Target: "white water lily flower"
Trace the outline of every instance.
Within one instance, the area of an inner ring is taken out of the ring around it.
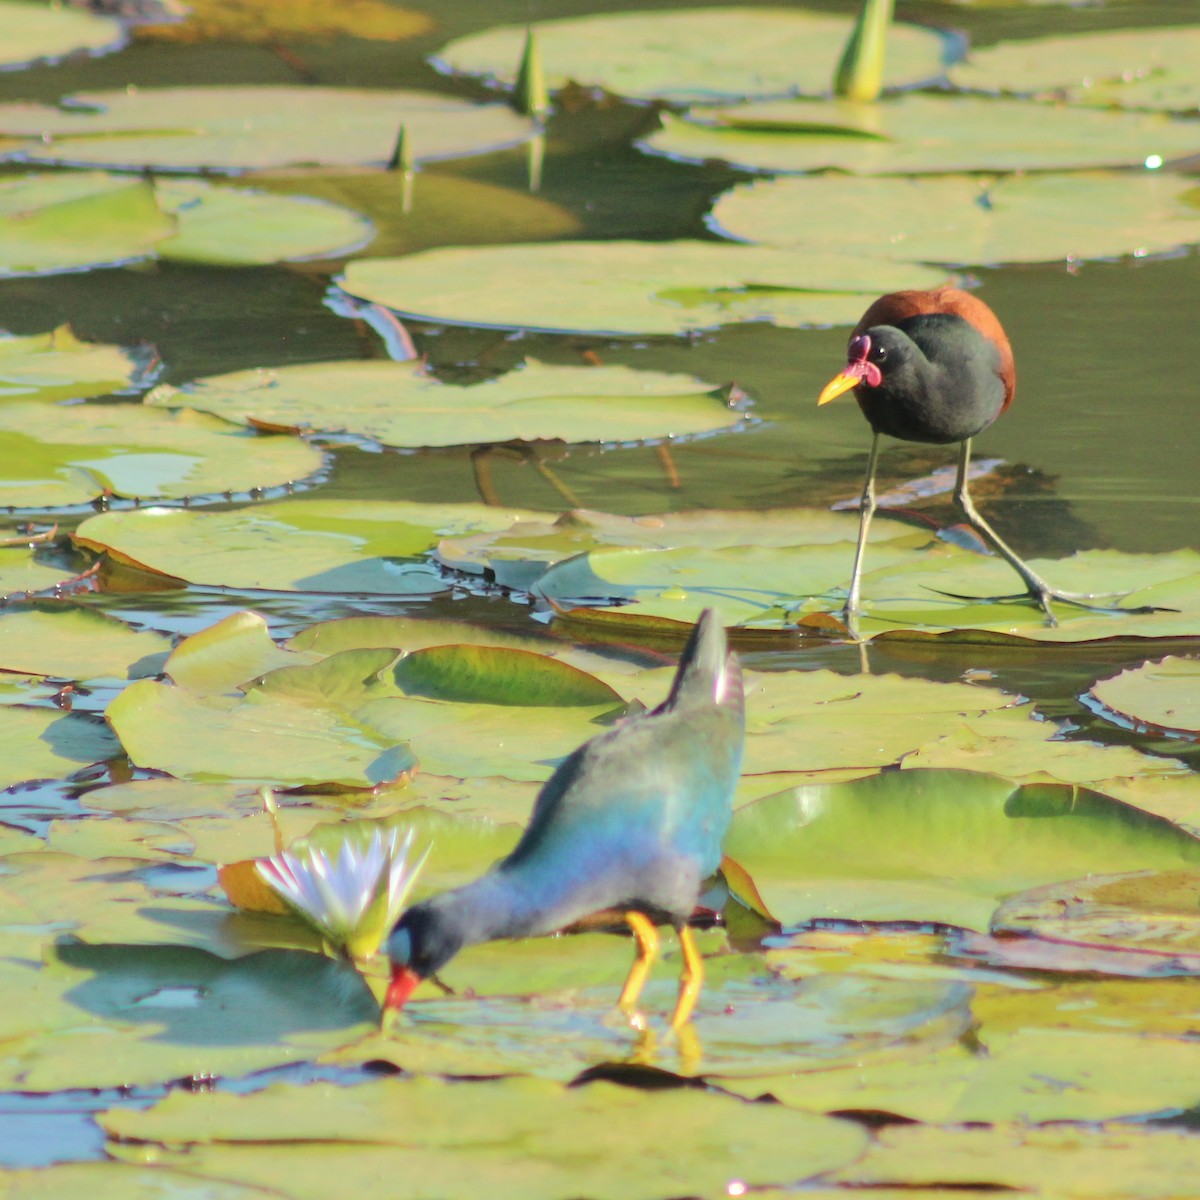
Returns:
[[[375,828],[365,846],[358,839],[342,842],[334,858],[318,847],[309,845],[298,852],[285,851],[255,863],[256,872],[284,901],[323,936],[329,945],[358,959],[372,956],[398,919],[406,899],[428,855],[428,847],[414,862],[408,862],[413,840],[412,828],[401,841],[400,830],[394,827],[388,830]]]

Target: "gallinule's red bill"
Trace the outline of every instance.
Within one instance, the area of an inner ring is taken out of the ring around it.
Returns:
[[[822,390],[817,404],[824,404],[852,389],[874,433],[868,460],[856,554],[843,619],[852,627],[860,609],[860,579],[867,533],[876,505],[874,484],[881,434],[913,442],[939,444],[960,443],[954,499],[965,520],[992,543],[999,554],[1019,573],[1029,596],[1040,605],[1051,625],[1057,624],[1050,603],[1054,600],[1100,611],[1135,612],[1156,611],[1150,608],[1123,609],[1086,603],[1097,595],[1060,592],[1045,582],[997,534],[977,512],[968,489],[968,472],[972,438],[990,426],[1011,404],[1015,389],[1015,367],[1009,339],[992,310],[975,296],[953,287],[929,291],[906,291],[884,295],[869,306],[850,336],[847,366]]]
[[[636,958],[620,995],[619,1007],[631,1015],[659,947],[655,924],[668,923],[678,931],[683,958],[678,999],[670,1024],[677,1029],[689,1020],[702,983],[702,962],[687,924],[705,878],[718,867],[743,749],[744,711],[740,668],[713,610],[705,610],[689,640],[667,699],[657,709],[628,719],[584,744],[560,765],[537,797],[528,828],[512,853],[475,882],[412,906],[400,919],[387,942],[392,972],[384,1010],[401,1008],[419,982],[435,973],[464,947],[490,940],[548,933],[608,909],[623,914],[637,942]]]

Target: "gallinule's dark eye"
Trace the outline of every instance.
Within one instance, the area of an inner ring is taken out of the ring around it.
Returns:
[[[871,359],[877,362],[885,361],[887,357],[887,351],[885,346],[876,344],[872,348]]]

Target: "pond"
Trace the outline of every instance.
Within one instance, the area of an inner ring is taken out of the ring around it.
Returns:
[[[413,6],[196,2],[194,17],[126,26],[80,9],[0,0],[11,39],[0,78],[0,565],[0,1185],[11,1196],[315,1196],[390,1185],[416,1196],[600,1197],[962,1188],[1099,1196],[1190,1194],[1200,1161],[1196,977],[1200,972],[1200,565],[1193,349],[1200,301],[1200,29],[1190,0],[906,2],[891,30],[891,83],[932,87],[853,107],[821,97],[859,4],[769,7],[570,0]],[[413,896],[464,885],[514,849],[542,785],[573,749],[663,701],[691,625],[714,607],[746,669],[746,746],[722,868],[702,892],[696,934],[707,976],[692,1023],[668,1029],[684,947],[668,929],[634,1029],[613,1009],[633,952],[624,926],[469,947],[380,1029],[387,964],[338,957],[263,884],[253,864],[287,846],[337,848],[397,830],[430,851]],[[1008,567],[959,521],[951,504],[957,446],[883,439],[859,634],[842,625],[871,431],[851,398],[817,406],[859,316],[882,291],[966,287],[994,310],[1011,340],[1018,374],[1013,406],[975,439],[971,492],[1002,537],[1058,588],[1117,594],[1102,612],[1055,603],[1052,626]],[[506,103],[530,27],[552,91],[545,122]]]

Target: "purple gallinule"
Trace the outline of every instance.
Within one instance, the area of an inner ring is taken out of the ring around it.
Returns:
[[[953,500],[967,522],[992,543],[998,553],[1017,571],[1028,590],[1017,597],[990,597],[985,599],[1033,599],[1041,606],[1050,625],[1056,624],[1051,601],[1107,612],[1156,612],[1149,607],[1127,609],[1086,603],[1098,595],[1056,591],[1025,563],[977,512],[969,492],[968,475],[972,438],[990,426],[1011,404],[1015,389],[1014,359],[1008,338],[993,310],[971,294],[951,287],[930,291],[905,291],[884,295],[870,305],[850,335],[847,366],[822,390],[817,403],[823,405],[852,388],[873,432],[861,505],[860,527],[850,587],[841,615],[852,630],[860,610],[860,581],[866,538],[876,506],[875,477],[881,435],[928,444],[961,443]]]
[[[740,668],[714,612],[706,609],[687,643],[668,697],[657,709],[629,718],[584,744],[561,763],[537,797],[528,827],[513,852],[475,882],[419,903],[404,913],[386,942],[392,971],[384,1012],[402,1007],[419,982],[435,973],[464,947],[491,940],[549,933],[601,912],[614,911],[626,920],[636,940],[636,957],[620,995],[619,1007],[631,1017],[658,949],[656,924],[668,923],[678,931],[683,958],[678,998],[670,1024],[677,1029],[689,1020],[703,980],[702,961],[687,926],[705,878],[718,868],[739,772],[744,738],[744,710]]]

